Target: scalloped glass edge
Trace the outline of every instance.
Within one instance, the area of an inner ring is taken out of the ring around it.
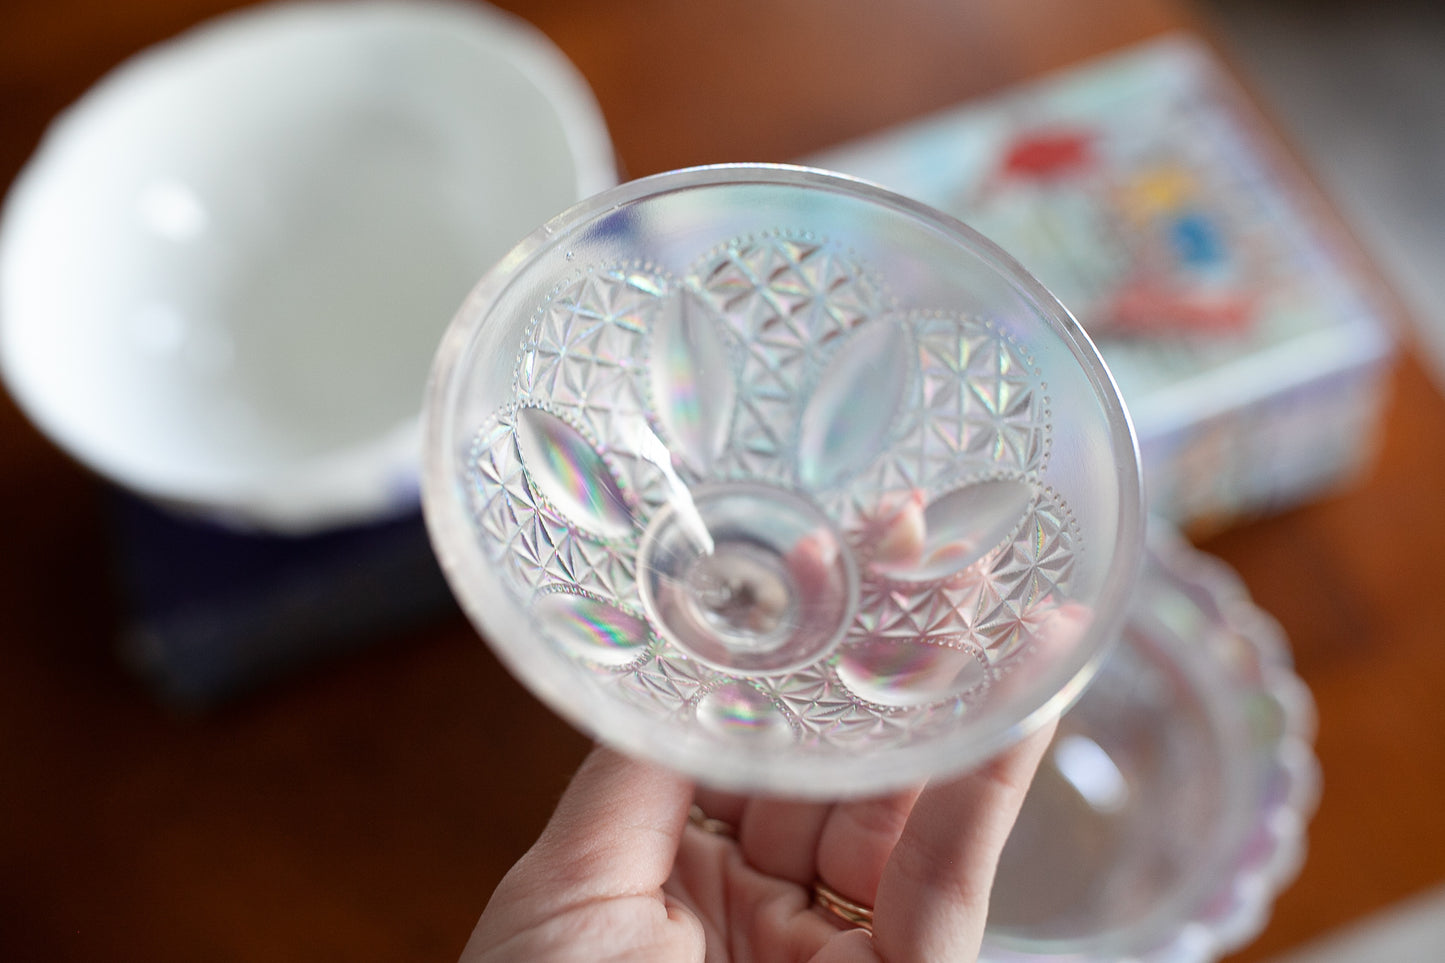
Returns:
[[[1030,952],[991,944],[986,933],[979,963],[1022,963],[1059,959],[1082,963],[1211,963],[1253,941],[1264,929],[1276,898],[1298,877],[1306,854],[1306,827],[1319,802],[1322,783],[1320,767],[1313,748],[1318,718],[1311,691],[1295,672],[1288,639],[1278,622],[1255,604],[1240,576],[1223,561],[1192,546],[1169,526],[1151,518],[1139,593],[1125,622],[1131,621],[1154,582],[1189,595],[1211,622],[1196,641],[1210,645],[1215,656],[1225,663],[1224,646],[1235,645],[1250,657],[1244,671],[1232,671],[1235,701],[1263,698],[1278,707],[1282,723],[1277,737],[1254,756],[1283,783],[1264,788],[1252,824],[1241,828],[1235,853],[1216,881],[1201,888],[1189,909],[1161,940],[1147,940],[1144,931],[1106,934],[1110,946],[1097,950],[1081,949],[1082,940],[1065,953]]]

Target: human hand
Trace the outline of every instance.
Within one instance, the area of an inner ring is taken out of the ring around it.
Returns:
[[[540,839],[499,884],[464,952],[463,963],[629,960],[779,963],[897,963],[976,960],[999,856],[1052,732],[1051,725],[962,777],[876,799],[827,804],[736,796],[695,788],[680,776],[602,748],[594,751],[578,772]],[[922,492],[883,503],[865,522],[864,541],[874,562],[916,567],[929,549]],[[831,541],[804,537],[787,557],[794,580],[802,585],[825,580],[832,560],[821,556]],[[1070,608],[1039,632],[1041,646],[1067,637],[1084,618]],[[948,544],[932,547],[935,555],[967,557],[972,546]]]
[[[603,748],[595,749],[577,773],[541,837],[499,884],[463,953],[462,963],[597,961],[786,961],[790,963],[898,963],[976,960],[998,858],[1052,731],[1050,726],[961,777],[881,798],[829,804],[735,796],[695,788],[679,775]],[[814,897],[828,892],[873,909],[871,930],[849,926]],[[710,820],[688,819],[694,800]]]

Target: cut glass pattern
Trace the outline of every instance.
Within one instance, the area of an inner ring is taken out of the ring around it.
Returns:
[[[684,719],[721,738],[775,740],[821,750],[855,746],[875,751],[944,733],[1058,620],[1081,544],[1067,504],[1038,481],[1050,453],[1049,399],[1029,353],[989,321],[939,310],[899,312],[887,290],[847,252],[809,233],[780,231],[725,243],[677,275],[653,265],[597,266],[579,271],[540,304],[515,361],[514,400],[476,433],[466,477],[474,520],[509,589],[559,648],[645,714],[661,719]],[[689,650],[639,583],[638,558],[659,529],[691,525],[695,492],[741,485],[802,500],[841,541],[831,578],[844,580],[819,597],[836,608],[837,629],[804,664],[768,671],[742,671]],[[879,515],[909,511],[934,535],[914,557],[881,559],[876,527]]]

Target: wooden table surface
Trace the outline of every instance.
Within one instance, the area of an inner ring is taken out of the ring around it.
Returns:
[[[158,709],[112,657],[117,619],[100,485],[39,437],[7,400],[0,404],[0,911],[0,959],[415,960],[453,958],[497,878],[533,838],[586,744],[514,685],[460,618],[451,617],[206,718],[179,718]],[[1445,762],[1445,645],[1423,603],[1440,592],[1445,531],[1445,403],[1409,354],[1401,360],[1377,465],[1358,487],[1305,508],[1231,529],[1202,543],[1242,572],[1259,603],[1283,622],[1321,711],[1318,751],[1327,781],[1302,875],[1279,901],[1267,932],[1236,959],[1256,961],[1445,879],[1445,834],[1440,831]],[[682,0],[510,0],[562,47],[594,85],[626,171],[634,176],[705,161],[786,160],[1193,21],[1191,12],[1166,0],[906,0],[753,0],[708,4]],[[227,0],[5,0],[0,19],[0,184],[13,178],[49,118],[126,55],[231,5]]]

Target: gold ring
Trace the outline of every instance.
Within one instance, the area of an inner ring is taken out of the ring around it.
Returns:
[[[706,833],[730,839],[735,839],[737,835],[736,829],[730,824],[721,820],[709,817],[698,805],[694,804],[690,807],[688,819],[691,824]]]
[[[873,927],[873,910],[869,907],[846,898],[820,880],[816,880],[813,884],[814,904],[838,920],[852,927],[864,929],[871,934]]]

